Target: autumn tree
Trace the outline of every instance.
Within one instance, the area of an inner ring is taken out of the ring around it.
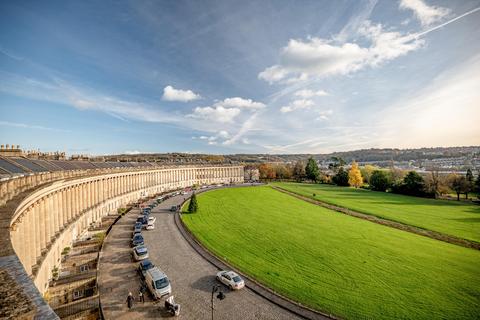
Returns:
[[[317,164],[315,160],[311,157],[310,157],[307,162],[307,164],[305,168],[306,177],[311,180],[315,182],[317,182],[318,181],[320,176],[320,172]]]
[[[363,180],[364,182],[369,184],[370,182],[370,178],[372,174],[375,170],[378,170],[378,168],[372,165],[368,165],[368,164],[359,169],[363,178]]]
[[[276,172],[275,170],[271,164],[264,163],[260,165],[259,164],[259,169],[260,179],[265,180],[271,180],[276,178]]]
[[[363,183],[363,179],[361,173],[359,169],[358,164],[356,161],[353,161],[350,169],[348,173],[348,181],[349,185],[355,187],[355,188],[359,188]]]
[[[293,177],[298,181],[300,181],[304,179],[306,174],[305,173],[305,164],[301,161],[297,161],[294,166],[293,169]]]

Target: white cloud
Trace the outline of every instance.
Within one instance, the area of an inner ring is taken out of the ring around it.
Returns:
[[[164,88],[163,93],[162,99],[168,101],[174,101],[187,102],[196,100],[201,99],[201,95],[197,94],[190,90],[184,90],[176,89],[169,85]]]
[[[206,107],[196,107],[193,113],[188,115],[188,117],[197,118],[212,121],[223,123],[229,123],[233,122],[233,119],[240,114],[241,110],[237,108],[226,108],[222,106],[210,106]]]
[[[429,26],[436,22],[440,21],[444,18],[450,13],[449,9],[437,6],[431,6],[427,5],[424,1],[420,0],[401,0],[399,6],[402,9],[407,9],[412,10],[416,18],[420,21],[423,26]]]
[[[232,107],[250,109],[261,109],[266,107],[264,103],[256,102],[250,99],[245,99],[238,97],[234,97],[232,98],[227,98],[221,102],[217,102],[215,105],[226,107]]]
[[[308,99],[309,98],[311,98],[315,96],[325,96],[329,95],[326,91],[322,90],[315,91],[308,89],[301,89],[303,90],[299,90],[294,93],[295,96]]]
[[[404,55],[421,47],[424,41],[414,35],[391,31],[385,31],[381,24],[373,25],[367,20],[357,31],[358,36],[367,40],[370,44],[369,46],[361,46],[356,43],[350,42],[338,44],[332,39],[310,38],[303,40],[291,39],[286,47],[281,50],[280,63],[266,69],[257,76],[270,83],[278,82],[285,83],[299,79],[305,80],[311,77],[316,78],[337,75],[346,75],[368,67],[374,67]]]
[[[231,98],[227,98],[222,101],[218,101],[211,106],[203,107],[197,107],[192,111],[194,112],[187,117],[203,119],[220,123],[232,123],[234,118],[238,116],[242,111],[242,109],[249,110],[253,112],[266,107],[266,105],[260,102],[257,102],[250,99],[245,99],[239,97],[235,97]]]
[[[304,99],[298,99],[300,100],[295,100],[291,102],[288,106],[285,106],[281,107],[280,111],[283,113],[286,113],[294,111],[300,109],[305,109],[309,108],[314,105],[314,102],[312,100]]]
[[[219,130],[215,135],[207,136],[192,137],[193,140],[197,139],[206,141],[208,145],[216,145],[219,143],[225,144],[226,141],[231,137],[229,133],[230,132],[228,132],[224,130]]]

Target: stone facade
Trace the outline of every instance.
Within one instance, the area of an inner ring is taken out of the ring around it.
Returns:
[[[66,247],[71,247],[73,242],[92,224],[98,222],[103,217],[123,206],[145,196],[187,187],[197,184],[240,183],[244,181],[243,166],[210,166],[208,167],[175,167],[149,170],[109,173],[86,177],[73,177],[42,185],[39,180],[34,176],[28,177],[33,184],[23,183],[19,185],[22,191],[37,185],[41,185],[33,192],[19,201],[11,215],[9,226],[10,243],[15,253],[40,294],[44,294],[48,288],[49,282],[52,276],[52,269],[60,265],[62,250]],[[20,190],[10,190],[18,185],[7,182],[1,184],[2,196],[5,204],[9,198],[19,195]],[[2,214],[6,212],[5,207]]]

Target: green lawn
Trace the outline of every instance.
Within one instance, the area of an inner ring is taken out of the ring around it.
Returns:
[[[396,318],[425,319],[478,319],[480,312],[480,252],[387,227],[342,214],[314,205],[279,192],[267,186],[216,190],[198,195],[199,211],[194,214],[184,214],[182,218],[186,225],[208,248],[246,273],[284,295],[317,309],[348,319],[392,319]]]
[[[461,203],[455,201],[427,199],[382,192],[320,184],[282,183],[272,183],[272,184],[308,197],[361,212],[419,227],[475,241],[480,242],[480,205]],[[312,197],[315,192],[316,196]]]

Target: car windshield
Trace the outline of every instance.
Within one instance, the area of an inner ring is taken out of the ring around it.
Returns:
[[[148,270],[154,267],[153,263],[152,263],[149,261],[148,261],[143,264],[143,268],[144,270]]]
[[[143,246],[140,246],[136,247],[137,254],[138,253],[145,253],[147,252],[147,248]]]
[[[136,234],[138,235],[135,235],[134,240],[143,240],[143,238],[140,234]]]
[[[166,277],[161,279],[160,279],[156,281],[155,282],[155,287],[158,289],[162,289],[168,286],[169,284],[168,278]]]
[[[242,281],[242,279],[238,276],[234,276],[236,277],[233,277],[234,282],[238,282],[237,283]]]

